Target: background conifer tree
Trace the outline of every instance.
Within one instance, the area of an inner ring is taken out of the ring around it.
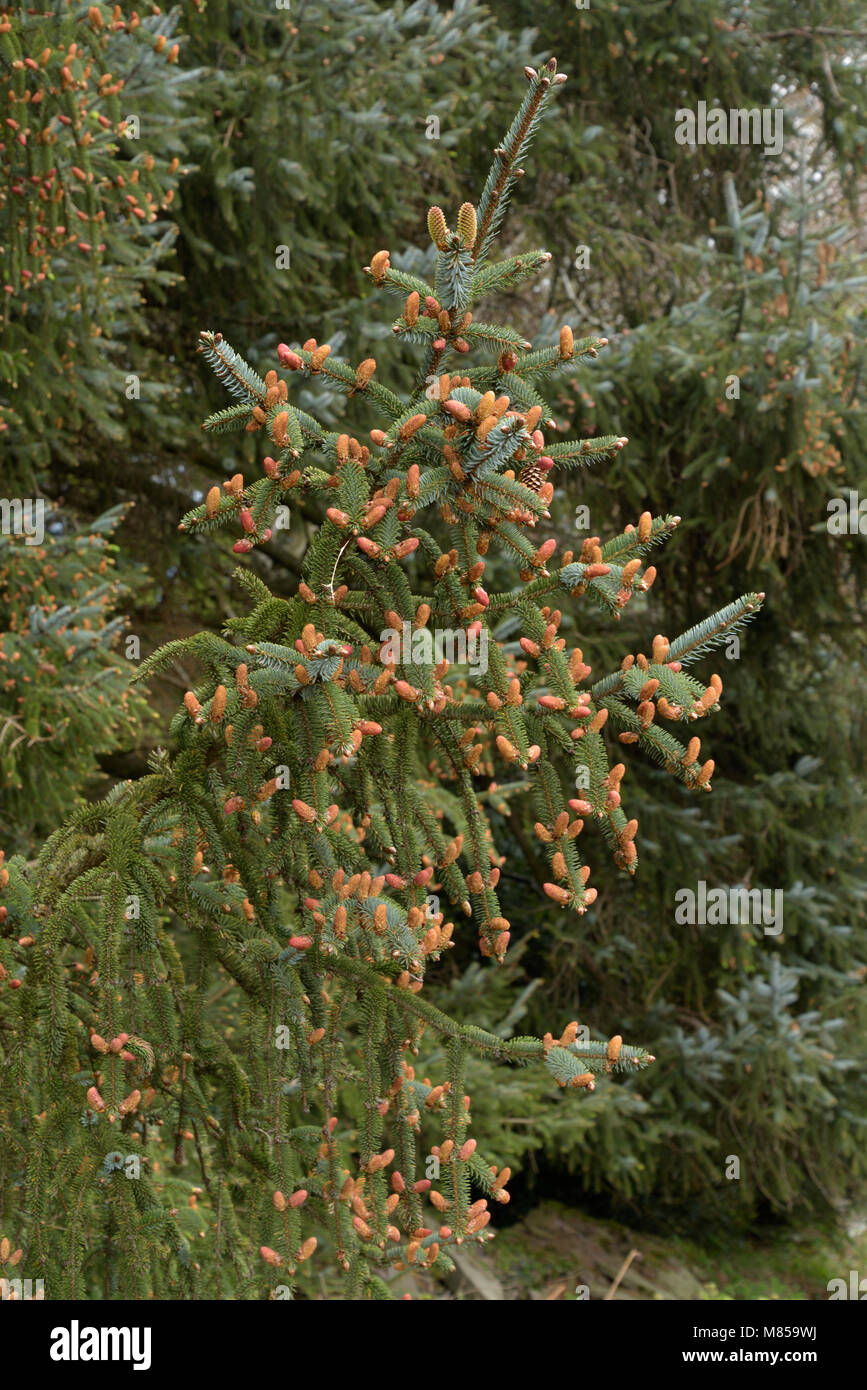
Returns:
[[[128,441],[124,417],[133,399],[144,432],[167,434],[178,428],[161,354],[146,342],[147,296],[155,303],[178,279],[168,260],[177,231],[169,215],[179,182],[184,77],[177,66],[176,14],[122,14],[119,6],[95,5],[77,12],[63,3],[52,9],[5,11],[0,19],[0,95],[5,125],[0,149],[3,177],[0,192],[0,273],[3,282],[2,345],[0,352],[0,428],[10,455],[4,466],[4,486],[29,492],[63,493],[73,470],[105,469],[106,450]]]
[[[522,207],[525,235],[544,234],[553,256],[543,334],[569,313],[611,340],[609,348],[553,397],[556,419],[578,435],[624,433],[633,442],[607,469],[576,477],[556,530],[564,545],[581,533],[576,506],[621,525],[654,499],[675,507],[685,518],[652,599],[652,626],[673,631],[698,621],[720,586],[768,590],[761,628],[722,656],[727,698],[713,735],[720,768],[712,797],[696,805],[648,766],[636,766],[631,793],[645,848],[642,871],[625,890],[600,863],[598,904],[585,920],[586,954],[576,959],[568,913],[538,913],[532,891],[516,886],[533,940],[520,962],[526,977],[557,980],[556,998],[598,1023],[616,999],[624,1031],[683,1064],[607,1092],[609,1106],[577,1144],[552,1134],[536,1182],[537,1197],[572,1172],[641,1220],[754,1224],[762,1214],[787,1212],[801,1225],[805,1202],[825,1216],[863,1183],[865,914],[862,864],[867,829],[862,701],[864,537],[829,530],[829,508],[867,492],[863,389],[863,24],[849,0],[800,14],[776,0],[749,7],[686,2],[657,8],[601,0],[586,11],[545,3],[531,11],[570,72],[564,121],[545,123]],[[755,922],[687,928],[675,923],[674,891],[701,881],[781,890],[785,901],[785,930],[767,937]],[[675,142],[675,112],[701,101],[731,108],[773,109],[782,116],[785,139],[778,155],[754,143],[684,146]],[[619,649],[588,614],[587,641],[610,660]],[[503,9],[512,25],[530,20],[531,7],[518,0]],[[526,843],[531,827],[514,817],[514,848]],[[531,995],[522,1027],[535,1026],[535,1008],[545,990]],[[629,613],[616,640],[641,640]],[[740,1155],[740,1181],[725,1177],[728,1154]]]
[[[115,611],[142,583],[142,574],[125,560],[117,571],[117,546],[112,539],[125,509],[119,508],[84,526],[47,511],[43,518],[44,536],[0,535],[0,772],[3,784],[3,835],[6,852],[20,851],[27,855],[56,828],[85,794],[106,785],[98,758],[128,747],[149,724],[149,706],[141,693],[128,685],[132,666],[125,658],[124,632],[129,620]]]

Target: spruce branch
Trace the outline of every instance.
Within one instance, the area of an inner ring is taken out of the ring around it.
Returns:
[[[556,59],[550,58],[541,74],[529,67],[524,70],[531,87],[503,140],[494,153],[494,161],[480,199],[478,212],[479,226],[473,249],[473,260],[479,264],[483,263],[504,216],[512,189],[520,176],[520,162],[527,152],[546,104],[555,89],[566,80],[565,74],[556,74]]]

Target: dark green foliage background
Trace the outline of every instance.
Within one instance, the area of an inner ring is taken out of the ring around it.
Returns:
[[[178,538],[175,523],[209,486],[236,469],[255,477],[262,448],[254,436],[201,437],[197,422],[223,401],[193,355],[199,328],[221,329],[264,372],[278,343],[314,336],[350,357],[411,368],[371,305],[362,267],[384,246],[402,269],[425,265],[424,212],[478,198],[494,142],[521,95],[520,65],[554,53],[569,79],[557,117],[544,123],[502,250],[545,245],[554,255],[541,294],[514,299],[509,321],[548,340],[564,320],[578,333],[606,332],[612,346],[558,403],[563,430],[626,434],[631,444],[603,473],[582,476],[552,524],[562,549],[582,539],[567,523],[577,503],[589,507],[590,533],[606,535],[647,508],[684,517],[649,601],[616,631],[562,631],[608,660],[690,625],[734,592],[767,590],[769,603],[733,661],[714,659],[726,690],[704,754],[717,760],[713,794],[696,805],[664,775],[628,759],[624,796],[640,823],[641,870],[635,883],[596,860],[597,905],[576,924],[543,896],[529,808],[508,825],[512,959],[499,975],[464,942],[444,969],[436,1003],[478,1026],[529,1033],[577,1017],[599,1035],[621,1032],[660,1058],[648,1074],[567,1103],[536,1078],[474,1063],[469,1078],[479,1141],[543,1192],[566,1175],[575,1199],[600,1191],[645,1220],[729,1222],[835,1202],[863,1184],[865,1165],[864,671],[863,620],[864,537],[827,534],[827,499],[866,489],[864,395],[864,51],[860,8],[847,0],[793,7],[784,0],[755,3],[541,3],[374,4],[372,0],[297,1],[290,9],[215,0],[144,18],[137,42],[109,38],[111,70],[127,79],[124,112],[137,112],[163,188],[175,196],[146,235],[132,236],[105,187],[106,248],[78,296],[68,264],[32,292],[6,295],[1,389],[4,494],[45,496],[74,535],[119,501],[138,505],[114,536],[121,579],[137,579],[120,604],[149,649],[234,611],[223,540]],[[702,100],[728,107],[787,106],[787,140],[778,160],[754,146],[678,146],[673,113]],[[785,931],[676,925],[673,893],[699,881],[785,890]],[[59,817],[92,783],[93,759],[65,753],[28,745],[25,786],[52,785]],[[293,591],[306,538],[319,519],[296,511],[291,532],[254,561],[276,590]],[[3,847],[36,855],[48,825],[18,797],[0,810]],[[127,736],[124,769],[110,763],[120,744],[92,717],[89,742],[109,773],[133,776],[162,732]],[[109,176],[142,157],[123,139],[98,156]],[[38,54],[54,21],[26,19],[21,43]],[[83,6],[56,23],[68,42],[90,35]],[[178,686],[154,681],[150,705],[164,712],[177,706]],[[176,66],[153,49],[160,33],[181,45]],[[15,606],[0,588],[7,647]],[[727,1156],[741,1158],[741,1182],[725,1181]],[[125,399],[128,373],[141,377],[140,399]],[[725,399],[728,374],[740,376],[740,399]],[[590,270],[574,267],[578,247],[590,248]],[[514,581],[490,566],[488,589]]]

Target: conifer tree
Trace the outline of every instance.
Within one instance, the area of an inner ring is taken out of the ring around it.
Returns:
[[[144,348],[145,290],[152,299],[177,281],[167,264],[177,230],[168,220],[179,182],[185,77],[178,68],[179,44],[175,39],[176,12],[123,15],[119,6],[74,7],[65,2],[42,9],[6,8],[0,18],[0,104],[5,122],[0,147],[0,282],[3,290],[0,365],[0,430],[13,451],[4,469],[6,486],[31,491],[43,484],[54,497],[60,480],[46,469],[62,462],[64,483],[104,443],[129,445],[122,415],[133,398],[150,432],[178,429],[178,418],[168,410],[159,354]]]
[[[589,1041],[574,1020],[537,1037],[506,1038],[451,1018],[425,998],[427,979],[465,925],[474,925],[488,970],[504,960],[512,932],[495,822],[515,799],[531,798],[537,836],[551,866],[546,895],[581,916],[596,897],[581,837],[597,827],[621,870],[635,873],[637,824],[621,803],[621,747],[636,744],[689,789],[709,792],[714,763],[672,732],[718,710],[722,682],[694,680],[687,668],[755,615],[763,595],[747,594],[672,641],[662,635],[593,681],[584,653],[559,634],[564,611],[592,603],[614,620],[656,577],[644,559],[674,532],[679,518],[645,513],[620,534],[554,560],[555,539],[541,540],[555,497],[549,474],[610,459],[628,442],[619,437],[553,442],[544,381],[606,346],[563,327],[554,345],[535,350],[510,327],[473,311],[546,266],[545,251],[493,261],[492,249],[535,131],[564,78],[553,59],[527,75],[528,93],[501,144],[477,206],[463,202],[453,224],[434,206],[427,223],[438,253],[433,284],[394,267],[385,249],[370,258],[374,286],[397,297],[396,337],[421,350],[417,384],[407,397],[380,382],[372,356],[353,365],[313,339],[279,348],[279,366],[261,378],[218,332],[202,332],[199,349],[233,400],[203,428],[262,432],[269,444],[259,478],[230,477],[180,522],[191,536],[228,525],[242,556],[266,541],[302,495],[323,510],[296,595],[279,598],[246,566],[235,572],[251,603],[225,630],[170,643],[142,664],[142,677],[181,655],[204,669],[170,728],[176,751],[156,754],[150,775],[77,812],[47,843],[34,871],[18,856],[1,869],[0,1010],[0,1217],[26,1277],[45,1277],[47,1297],[294,1296],[313,1265],[345,1275],[340,1297],[387,1297],[390,1268],[448,1269],[454,1245],[489,1238],[490,1204],[506,1203],[508,1174],[477,1150],[464,1074],[472,1051],[503,1063],[545,1066],[559,1087],[590,1091],[606,1074],[646,1067],[654,1058],[619,1035]],[[371,409],[370,443],[325,428],[291,400],[297,380],[341,389]],[[423,1029],[443,1040],[439,1070],[423,1077],[413,1067]],[[487,555],[517,568],[517,582],[497,593],[484,588]]]
[[[143,694],[128,687],[129,665],[118,649],[127,620],[115,611],[142,577],[127,563],[118,566],[113,535],[126,509],[120,506],[84,527],[47,511],[43,517],[44,536],[0,535],[0,773],[3,789],[4,850],[32,854],[101,776],[97,756],[112,753],[139,736],[150,712]]]

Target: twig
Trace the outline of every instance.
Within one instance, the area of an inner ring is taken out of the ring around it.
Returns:
[[[614,1295],[619,1285],[633,1261],[636,1257],[640,1258],[640,1253],[637,1249],[632,1249],[622,1264],[611,1286],[603,1298],[603,1302],[613,1300]]]

